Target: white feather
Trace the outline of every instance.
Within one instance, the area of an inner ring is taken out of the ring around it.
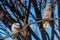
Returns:
[[[20,28],[20,27],[19,23],[15,23],[13,24],[12,25],[12,33],[14,34],[19,32],[20,31],[16,30],[16,28]]]
[[[43,11],[42,19],[52,18],[51,17],[51,13],[50,8],[50,4],[46,4],[46,6],[44,10]],[[43,26],[44,28],[48,28],[49,21],[48,23],[48,21],[44,21],[46,22],[43,22]]]
[[[20,24],[18,23],[13,23],[11,28],[12,32],[12,34],[16,35],[11,37],[13,37],[13,38],[17,37],[18,31],[19,33],[18,29],[20,29]],[[17,29],[16,30],[16,28],[17,28]]]

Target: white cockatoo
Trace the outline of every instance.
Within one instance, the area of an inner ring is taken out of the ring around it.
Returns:
[[[12,32],[12,36],[13,34],[12,38],[15,40],[17,40],[17,36],[20,29],[20,24],[18,23],[13,23],[11,28]]]
[[[51,18],[51,13],[50,8],[51,4],[49,3],[47,4],[46,5],[46,6],[44,10],[43,11],[42,19],[44,20],[45,19]],[[49,28],[48,27],[49,22],[48,21],[44,21],[43,24],[44,29],[45,28]]]

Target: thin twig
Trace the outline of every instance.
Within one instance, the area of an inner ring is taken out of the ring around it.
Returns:
[[[60,20],[60,18],[52,18],[50,19],[41,20],[34,22],[33,22],[29,24],[28,24],[20,30],[20,33],[23,29],[24,30],[28,27],[30,26],[28,25],[34,24],[45,21],[49,21],[56,20]],[[11,36],[3,37],[3,39],[14,36],[15,35],[9,35]]]
[[[34,22],[31,23],[26,25],[26,27],[22,28],[22,30],[27,29],[25,28],[29,27],[29,25],[34,24],[41,22],[48,21],[56,20],[60,20],[60,18],[53,18],[49,19],[50,18],[43,20],[41,20]]]

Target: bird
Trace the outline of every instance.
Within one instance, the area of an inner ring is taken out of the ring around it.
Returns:
[[[11,28],[12,34],[12,38],[15,40],[17,40],[17,36],[19,32],[20,28],[20,24],[18,23],[13,23]]]
[[[48,19],[49,18],[50,20],[51,16],[51,13],[50,8],[51,4],[49,3],[47,3],[46,6],[43,11],[42,19],[45,20],[43,19]],[[44,21],[43,23],[43,27],[46,28],[48,28],[49,22],[48,21]]]

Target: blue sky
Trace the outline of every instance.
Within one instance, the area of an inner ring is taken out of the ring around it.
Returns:
[[[35,32],[38,37],[39,35],[39,39],[40,37],[41,39],[42,40],[41,33],[40,32],[37,24],[34,24],[30,25],[30,26],[34,32]],[[57,18],[58,18],[58,8],[57,3],[55,6],[54,17]],[[50,25],[49,26],[47,29],[45,29],[49,35],[50,39],[51,37],[51,30],[52,32]],[[11,16],[16,20],[15,16],[13,14],[8,7],[6,7]],[[35,11],[33,7],[31,7],[30,11],[30,13],[31,11],[34,16],[36,19]],[[32,18],[31,14],[29,17],[29,22],[28,20],[29,23],[34,22],[36,21]],[[0,20],[0,27],[5,27],[6,28],[6,27]],[[59,36],[59,33],[57,29],[57,26],[55,24],[55,29]],[[11,35],[11,32],[8,28],[6,30],[10,33],[8,34]],[[58,26],[58,20],[55,20],[55,22]],[[58,40],[56,36],[54,36],[54,40]],[[31,34],[32,40],[35,40],[33,36]],[[10,38],[6,38],[8,39],[4,39],[7,40],[13,40]],[[7,32],[5,32],[0,29],[1,32],[5,33]],[[2,34],[3,37],[7,35],[4,35]],[[49,2],[48,0],[46,1]],[[20,10],[20,9],[19,8],[19,10]]]

